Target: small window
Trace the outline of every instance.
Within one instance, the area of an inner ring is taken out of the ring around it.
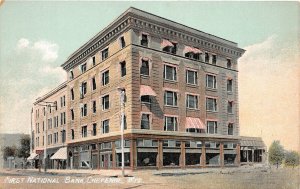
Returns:
[[[109,133],[109,120],[105,120],[103,121],[102,122],[102,133]]]
[[[233,83],[232,79],[228,79],[227,82],[227,92],[232,92],[232,91],[233,87],[232,89]]]
[[[216,112],[217,110],[217,99],[213,98],[206,98],[206,109],[207,111],[211,111]]]
[[[197,76],[197,72],[195,71],[187,70],[186,73],[186,83],[188,84],[197,85],[197,78],[198,80]]]
[[[102,73],[102,84],[103,86],[108,84],[109,82],[109,70],[108,70]]]
[[[96,136],[97,134],[97,125],[98,124],[94,123],[93,124],[92,136]]]
[[[97,106],[96,105],[96,101],[92,101],[92,109],[93,113],[96,113]]]
[[[122,37],[124,36],[120,37],[120,42],[121,48],[124,48],[126,45],[124,37]]]
[[[81,72],[82,73],[86,72],[87,67],[85,62],[84,64],[83,64],[80,66]]]
[[[142,59],[142,64],[140,70],[140,74],[142,75],[149,76],[149,61],[147,60]]]
[[[80,87],[80,96],[82,99],[87,92],[87,82],[83,82]]]
[[[228,126],[228,135],[233,135],[233,131],[234,127],[233,129],[233,123],[229,123]]]
[[[198,109],[198,96],[196,95],[192,95],[188,94],[186,98],[186,107],[192,109]]]
[[[109,54],[109,50],[108,52],[109,49],[107,48],[103,50],[102,53],[102,61],[108,58]]]
[[[227,109],[228,113],[233,113],[233,101],[228,101]]]
[[[83,138],[86,137],[87,137],[87,126],[83,126],[81,132]]]
[[[165,91],[164,96],[164,104],[170,106],[177,106],[177,93],[172,91]]]
[[[92,79],[92,90],[96,90],[96,80],[94,76]]]
[[[212,55],[212,64],[215,65],[217,64],[217,56],[216,55]]]
[[[227,68],[229,69],[233,68],[232,67],[231,59],[227,59]]]
[[[141,119],[141,129],[150,129],[150,114],[142,114]]]
[[[121,77],[124,77],[126,74],[126,62],[124,61],[120,63],[121,75]]]
[[[177,52],[177,43],[168,41],[171,43],[171,44],[163,48],[162,51],[174,54],[178,53]],[[172,47],[171,45],[172,43]]]
[[[74,111],[75,110],[71,109],[71,120],[74,120]]]
[[[102,109],[105,110],[109,109],[109,95],[105,95],[107,96],[102,97]]]
[[[215,121],[207,121],[207,133],[210,134],[217,134],[217,122]]]
[[[70,80],[74,79],[74,74],[72,70],[70,72],[70,78],[69,76]]]
[[[141,45],[144,46],[148,47],[148,35],[144,34],[142,34]]]
[[[141,102],[144,103],[151,103],[151,97],[148,95],[143,95],[145,96],[141,96]]]
[[[178,129],[177,117],[171,117],[165,116],[165,120],[164,129],[166,131],[177,131]]]
[[[82,117],[87,116],[87,104],[83,104],[81,107],[81,115]]]
[[[205,62],[208,63],[209,63],[209,59],[210,59],[209,55],[206,51],[205,53]]]
[[[74,90],[73,87],[70,91],[71,100],[74,100]]]
[[[96,64],[96,59],[94,55],[92,58],[92,63],[94,67]]]
[[[206,77],[206,87],[209,88],[216,89],[217,87],[217,85],[216,76],[207,74]]]
[[[71,138],[73,141],[75,137],[74,130],[75,129],[71,129]]]
[[[171,66],[167,65],[164,65],[164,79],[166,80],[177,81],[177,78],[176,67]]]

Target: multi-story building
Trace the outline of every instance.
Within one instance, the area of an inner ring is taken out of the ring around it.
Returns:
[[[35,149],[42,158],[44,148],[47,147],[47,155],[51,160],[51,155],[60,148],[66,150],[59,150],[58,154],[54,154],[57,159],[66,159],[66,167],[73,168],[97,168],[104,169],[121,167],[121,159],[120,139],[121,133],[121,111],[124,110],[125,166],[132,169],[144,167],[154,168],[173,167],[231,166],[240,164],[240,148],[238,96],[238,59],[245,52],[235,43],[221,38],[160,17],[134,8],[129,8],[109,25],[72,54],[62,66],[68,74],[67,81],[35,102]],[[46,102],[53,105],[51,112],[40,105]],[[120,98],[120,88],[124,90],[125,95],[123,107]],[[41,130],[43,121],[46,131]]]

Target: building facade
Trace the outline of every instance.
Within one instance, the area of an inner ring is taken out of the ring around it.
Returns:
[[[66,149],[64,153],[60,152],[58,162],[63,161],[66,168],[83,168],[104,169],[117,168],[121,166],[121,151],[120,147],[121,125],[121,111],[125,111],[124,120],[125,167],[133,169],[144,168],[182,167],[233,166],[240,165],[240,148],[238,96],[238,59],[245,52],[235,43],[151,14],[134,8],[129,8],[113,22],[72,54],[62,66],[68,74],[67,81],[54,90],[37,100],[34,104],[35,145],[34,152],[42,157],[46,146],[49,160],[58,148]],[[124,89],[125,97],[123,106],[120,99],[120,88]],[[49,166],[55,167],[56,160],[52,158]],[[43,122],[45,130],[38,132]]]

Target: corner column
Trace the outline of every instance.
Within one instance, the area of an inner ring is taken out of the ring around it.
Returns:
[[[158,143],[158,148],[157,163],[157,168],[160,169],[162,168],[163,164],[163,144],[161,140],[159,140]]]
[[[180,162],[180,167],[184,169],[186,167],[185,160],[186,162],[185,157],[186,152],[185,147],[185,141],[181,141],[181,147]]]
[[[236,155],[237,153],[236,157],[236,161],[235,161],[237,166],[240,166],[240,157],[241,159],[240,154],[240,144],[237,144],[236,149]]]
[[[116,167],[116,149],[115,151],[116,147],[115,149],[115,143],[116,142],[112,141],[112,168],[115,169]]]
[[[137,154],[136,145],[136,141],[134,138],[132,141],[131,139],[130,154],[130,164],[131,170],[134,170],[136,166],[136,162],[137,156],[136,158]]]
[[[205,166],[206,168],[206,155],[205,142],[202,142],[202,147],[201,152],[202,150],[201,155],[201,159],[200,166],[204,168]]]
[[[224,166],[224,146],[223,142],[221,143],[220,144],[220,165],[222,169]]]

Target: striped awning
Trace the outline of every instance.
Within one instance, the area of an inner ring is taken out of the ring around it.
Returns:
[[[33,160],[38,158],[38,154],[35,153],[31,153],[29,157],[28,156],[27,160]]]
[[[156,96],[156,94],[150,86],[142,85],[140,87],[140,96]]]
[[[186,121],[185,128],[188,129],[192,128],[199,129],[204,129],[206,128],[202,121],[201,122],[200,118],[198,118],[186,117]]]
[[[60,148],[53,156],[52,155],[50,159],[62,160],[66,160],[67,158],[67,147],[62,147],[64,148]]]
[[[200,54],[203,52],[201,50],[190,46],[185,46],[184,51],[183,50],[184,54],[187,53],[191,52],[195,54]]]
[[[169,40],[163,39],[161,43],[161,47],[164,48],[169,46],[172,47],[174,46]]]

